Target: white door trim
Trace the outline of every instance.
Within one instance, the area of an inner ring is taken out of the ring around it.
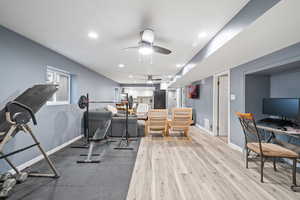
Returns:
[[[218,125],[218,78],[221,76],[227,75],[228,77],[228,144],[230,144],[230,123],[230,90],[231,92],[230,83],[230,70],[227,70],[220,73],[216,73],[214,76],[213,85],[213,135],[216,136],[218,135],[217,127]]]

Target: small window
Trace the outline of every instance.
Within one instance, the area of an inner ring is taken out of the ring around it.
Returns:
[[[47,83],[50,84],[57,84],[59,89],[58,90],[47,103],[49,105],[56,105],[69,104],[70,102],[70,89],[71,77],[69,73],[67,72],[61,71],[61,70],[50,67],[48,67],[47,70]]]

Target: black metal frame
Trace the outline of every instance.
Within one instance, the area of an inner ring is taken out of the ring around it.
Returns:
[[[130,147],[129,146],[130,142],[128,128],[128,108],[129,110],[128,101],[128,93],[125,93],[127,98],[127,101],[125,105],[126,106],[125,123],[125,131],[124,131],[120,141],[117,148],[116,146],[114,149],[117,150],[134,150],[134,148]],[[126,145],[124,147],[124,141],[126,141]],[[131,139],[132,142],[135,139]],[[124,140],[124,136],[125,134],[125,138]]]
[[[251,151],[252,150],[247,147],[248,142],[247,137],[247,132],[254,134],[257,138],[259,145],[260,153],[259,155],[261,163],[260,167],[261,179],[260,181],[263,182],[263,174],[264,164],[267,159],[270,158],[273,160],[273,165],[274,171],[277,171],[276,164],[276,159],[279,158],[283,158],[281,157],[272,157],[263,155],[261,140],[260,134],[256,125],[256,123],[253,116],[251,114],[251,119],[246,119],[240,116],[238,117],[244,133],[245,139],[246,160],[246,168],[248,168],[249,155]],[[293,162],[292,169],[292,182],[291,189],[293,190],[297,187],[299,187],[296,182],[296,170],[297,158],[294,159],[290,158]],[[275,138],[275,134],[272,132],[270,137],[267,141],[267,142],[271,142],[272,138]]]
[[[88,154],[81,154],[81,156],[86,156],[88,157],[84,160],[80,160],[76,162],[79,163],[98,163],[101,161],[99,160],[92,160],[92,156],[99,156],[101,155],[100,154],[95,154],[94,155],[93,150],[95,143],[96,142],[103,141],[108,139],[107,133],[108,129],[111,125],[111,121],[109,122],[109,126],[106,127],[105,134],[103,138],[99,139],[97,139],[97,132],[101,130],[97,129],[95,133],[94,132],[93,137],[91,137],[89,123],[89,113],[90,103],[125,103],[126,109],[125,108],[126,113],[125,118],[125,130],[117,147],[113,149],[120,150],[133,150],[133,148],[129,147],[129,141],[130,143],[128,128],[128,111],[129,107],[128,102],[128,95],[126,92],[126,100],[120,102],[110,101],[90,101],[88,92],[85,96],[81,96],[79,102],[78,102],[80,109],[84,108],[86,109],[85,113],[85,122],[84,131],[84,135],[86,139],[86,144],[82,146],[72,146],[72,148],[87,148],[89,149]],[[126,141],[126,145],[124,147],[124,141]],[[112,140],[113,141],[106,141],[109,142],[116,142]],[[83,100],[84,102],[81,101]],[[103,156],[103,151],[102,154]]]
[[[74,145],[70,147],[72,148],[81,148],[88,149],[90,146],[90,138],[89,133],[90,135],[89,128],[89,123],[88,125],[89,119],[89,95],[87,92],[86,96],[87,100],[87,104],[85,106],[86,109],[85,113],[86,111],[86,116],[84,118],[84,135],[85,139],[84,144],[78,145]],[[99,154],[95,154],[92,156],[99,156]],[[81,108],[80,105],[79,107]]]
[[[4,154],[0,152],[1,156],[0,155],[0,159],[4,159],[8,157],[21,152],[36,146],[40,143],[36,143],[34,144],[33,144],[29,146],[22,148],[19,149],[15,151],[5,154]]]
[[[11,113],[9,109],[10,106],[13,105],[19,108],[26,110],[22,112],[28,112],[35,126],[37,124],[35,119],[34,112],[27,106],[19,102],[15,101],[8,103],[5,108],[5,112],[6,120],[10,126],[10,127],[5,133],[5,137],[1,140],[0,145],[0,159],[4,159],[17,174],[21,173],[18,169],[8,158],[9,157],[16,154],[27,150],[36,146],[37,146],[40,151],[48,164],[53,173],[46,174],[42,173],[29,173],[29,176],[40,177],[46,177],[57,178],[60,176],[54,165],[38,141],[29,125],[28,126],[29,119],[24,119],[24,121],[22,122],[14,121],[11,117]],[[12,152],[5,154],[3,152],[4,145],[13,137],[20,131],[22,131],[29,134],[32,138],[34,142],[34,144],[28,146],[23,148],[21,148]]]
[[[293,163],[292,165],[293,173],[292,171],[293,175],[292,174],[293,178],[293,185],[291,185],[291,189],[294,191],[296,190],[294,189],[299,189],[300,187],[300,185],[297,185],[296,180],[297,164],[297,159],[296,159],[292,161],[294,162]],[[274,142],[276,141],[276,134],[272,131],[270,131],[270,135],[268,139],[267,140],[266,139],[267,143]],[[276,164],[276,158],[273,158],[273,167],[275,171],[277,171]],[[256,127],[256,122],[255,125]]]
[[[89,147],[88,154],[82,154],[79,156],[86,156],[88,157],[84,160],[78,160],[77,163],[99,163],[101,162],[100,158],[99,160],[93,160],[92,157],[95,156],[100,156],[100,154],[93,154],[93,149],[96,142],[100,142],[106,140],[108,142],[115,142],[113,141],[108,141],[107,138],[107,133],[109,128],[111,124],[111,120],[109,120],[106,125],[105,132],[103,138],[99,138],[98,135],[100,133],[100,129],[98,128],[95,133],[93,137],[93,138],[88,140],[89,142]],[[103,151],[101,155],[105,154],[104,153]]]

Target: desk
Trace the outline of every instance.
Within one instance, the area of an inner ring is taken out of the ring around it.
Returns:
[[[284,131],[286,130],[278,129],[278,127],[277,126],[270,124],[272,123],[267,123],[257,122],[256,127],[257,125],[257,128],[271,133],[271,134],[270,138],[268,138],[267,142],[271,142],[271,141],[275,143],[291,150],[297,153],[298,153],[300,159],[300,145],[297,145],[282,141],[277,139],[276,136],[277,135],[285,135],[298,138],[300,139],[300,130],[298,129],[299,130],[293,129],[295,130],[290,129],[287,127],[288,130]],[[298,186],[292,186],[292,189],[299,188],[300,188],[300,186],[296,185]]]
[[[265,123],[257,122],[257,128],[260,129],[264,130],[278,134],[292,136],[292,137],[296,137],[300,138],[300,129],[299,131],[297,130],[289,130],[289,129],[285,131],[285,130],[278,129],[275,125],[273,125],[270,123]]]
[[[269,143],[271,140],[276,138],[276,134],[289,136],[299,138],[300,140],[300,130],[298,129],[287,128],[287,130],[286,131],[278,128],[279,127],[270,123],[267,123],[257,122],[256,127],[257,125],[257,128],[262,130],[267,131],[271,133],[271,137],[268,140]],[[300,149],[298,153],[300,154]]]

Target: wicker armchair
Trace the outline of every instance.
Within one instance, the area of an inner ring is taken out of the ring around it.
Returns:
[[[185,136],[187,137],[189,132],[189,128],[192,123],[192,108],[174,108],[172,111],[172,119],[168,124],[170,131],[183,131]]]
[[[168,114],[167,109],[151,109],[148,113],[147,130],[147,134],[156,133],[162,133],[162,136],[165,136],[167,133],[167,120]]]

